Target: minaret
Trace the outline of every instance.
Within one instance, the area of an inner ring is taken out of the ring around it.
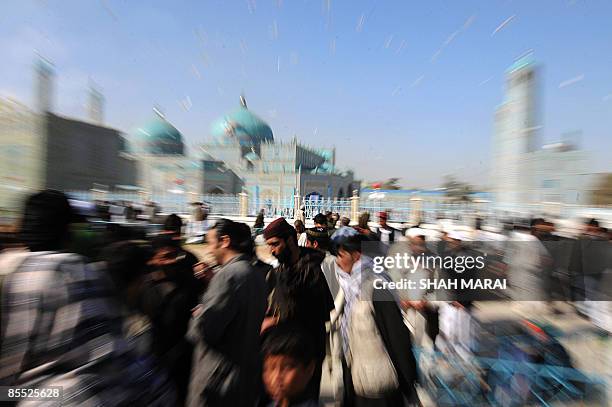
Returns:
[[[493,185],[497,203],[510,204],[524,204],[530,202],[533,177],[529,162],[530,154],[539,149],[539,140],[538,133],[541,127],[538,112],[538,92],[539,70],[533,59],[532,53],[527,53],[517,60],[506,72],[506,85],[504,101],[496,110],[494,122],[495,126],[493,144]]]
[[[53,82],[54,76],[54,67],[52,63],[38,54],[35,63],[35,107],[38,112],[41,113],[49,112],[53,110],[53,96],[54,86]]]
[[[89,85],[88,106],[87,105],[88,112],[88,117],[90,121],[94,123],[99,125],[103,125],[104,121],[104,97],[100,91],[96,88],[94,83],[91,80]]]

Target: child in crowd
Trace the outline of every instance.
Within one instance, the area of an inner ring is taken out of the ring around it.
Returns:
[[[318,407],[320,404],[304,395],[307,386],[310,381],[315,369],[315,354],[312,340],[306,332],[293,325],[278,325],[266,332],[262,347],[263,365],[263,380],[265,388],[271,400],[267,407]]]

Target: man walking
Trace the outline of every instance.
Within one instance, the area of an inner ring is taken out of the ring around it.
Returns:
[[[207,236],[211,253],[221,267],[212,279],[200,305],[194,309],[194,313],[187,336],[195,345],[192,373],[187,404],[191,406],[252,406],[258,399],[261,380],[260,340],[259,335],[266,308],[266,296],[265,276],[252,267],[253,243],[248,229],[238,223],[225,219],[220,219]]]
[[[309,397],[318,401],[323,359],[325,355],[325,341],[326,337],[325,324],[330,319],[330,312],[333,308],[333,300],[324,275],[321,269],[321,264],[325,257],[324,252],[310,248],[298,247],[295,230],[287,222],[284,218],[279,218],[269,224],[264,231],[264,237],[273,254],[279,261],[279,266],[270,272],[268,276],[269,287],[271,290],[267,317],[261,330],[264,330],[278,322],[291,322],[301,325],[312,337],[315,346],[316,358],[315,369],[307,391]]]
[[[330,247],[331,239],[326,229],[314,227],[305,231],[306,239],[305,247],[306,247],[318,250],[324,253],[325,257],[321,264],[321,268],[324,275],[333,298],[335,298],[338,292],[339,288],[337,277],[335,271],[335,264],[336,260],[335,256],[330,253]]]
[[[388,225],[387,221],[388,219],[388,213],[383,211],[379,213],[379,227],[376,233],[377,237],[380,242],[385,244],[388,246],[393,244],[398,238],[399,233],[396,234],[397,230],[394,228]]]

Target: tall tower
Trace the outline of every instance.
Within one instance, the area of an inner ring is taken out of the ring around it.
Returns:
[[[497,204],[514,206],[529,203],[533,200],[532,194],[534,178],[531,166],[533,152],[539,148],[538,132],[540,128],[537,104],[538,80],[538,69],[533,60],[531,52],[520,58],[506,70],[506,87],[504,101],[496,110],[494,122],[493,163],[493,188]]]
[[[95,85],[91,81],[89,86],[88,105],[88,117],[90,121],[98,125],[102,125],[104,121],[104,97],[100,91],[96,89]]]
[[[51,62],[39,55],[38,54],[35,63],[35,108],[40,113],[49,112],[53,110],[53,99],[54,85],[53,81],[54,77],[54,68]]]

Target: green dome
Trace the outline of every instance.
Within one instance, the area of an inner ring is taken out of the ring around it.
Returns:
[[[135,136],[137,148],[141,153],[157,155],[184,155],[184,146],[181,133],[164,118],[159,116],[135,130]]]
[[[273,142],[273,131],[268,124],[248,109],[243,98],[241,98],[241,107],[229,114],[213,122],[211,129],[211,134],[216,140],[222,144],[232,144],[236,142],[243,146],[255,146],[265,142]]]

